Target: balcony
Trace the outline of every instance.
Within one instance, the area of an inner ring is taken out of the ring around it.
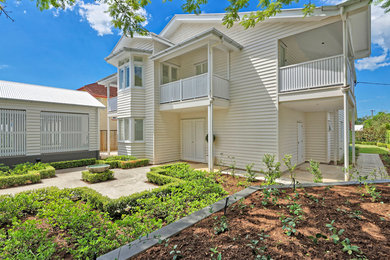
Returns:
[[[203,74],[160,85],[160,104],[165,104],[181,102],[198,101],[208,97],[208,86],[207,82],[208,78],[208,73]],[[213,89],[213,94],[215,98],[221,99],[226,101],[229,100],[229,81],[219,76],[214,74],[212,79]]]
[[[310,61],[282,67],[279,70],[279,92],[285,92],[309,89],[331,86],[343,85],[344,81],[344,59],[343,55],[338,55],[336,56],[328,57]],[[353,66],[351,66],[350,62],[347,62],[347,72],[348,84],[353,87],[354,79]]]

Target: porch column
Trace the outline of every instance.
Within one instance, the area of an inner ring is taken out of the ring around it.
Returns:
[[[351,135],[352,141],[352,164],[354,165],[356,164],[356,160],[355,145],[355,108],[352,109],[351,122],[351,127],[352,137]]]
[[[213,83],[212,85],[213,77],[213,51],[212,47],[210,43],[208,43],[208,96],[209,100],[208,111],[208,168],[210,172],[214,171],[213,149]]]
[[[334,165],[337,165],[339,150],[339,142],[338,144],[339,138],[339,123],[338,112],[336,109],[334,112],[334,147],[334,155],[333,162],[334,160]]]
[[[106,118],[107,122],[107,134],[106,136],[107,140],[106,145],[107,143],[107,154],[109,157],[110,153],[110,124],[109,111],[109,107],[110,89],[110,84],[108,84],[107,86],[106,84],[107,96],[107,103],[106,110],[107,114]]]
[[[349,116],[348,97],[348,89],[342,89],[343,95],[344,111],[344,123],[343,127],[344,137],[344,159],[345,177],[345,181],[348,181],[350,177],[349,174],[349,125]]]

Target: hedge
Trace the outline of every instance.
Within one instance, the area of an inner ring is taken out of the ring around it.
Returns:
[[[123,161],[117,160],[98,160],[97,159],[96,164],[108,164],[110,165],[110,169],[117,168],[121,168],[121,162]]]
[[[183,182],[183,181],[177,178],[161,174],[159,173],[163,171],[151,171],[147,173],[147,178],[150,182],[161,186],[164,185],[171,183],[178,182]]]
[[[33,171],[35,172],[39,172],[41,177],[41,179],[50,178],[54,177],[55,175],[55,168],[51,166],[47,166],[45,169],[41,170]]]
[[[96,164],[96,158],[89,158],[87,159],[83,159],[66,161],[62,161],[49,163],[50,165],[56,169],[63,169],[79,167],[91,165]]]
[[[387,148],[387,144],[378,142],[376,145],[379,147],[382,147]]]
[[[36,183],[40,182],[41,178],[40,172],[38,171],[31,171],[26,174],[18,175],[0,176],[0,188],[5,188],[29,184]]]
[[[126,161],[122,161],[121,164],[121,168],[124,169],[134,168],[136,167],[147,166],[149,163],[149,159],[138,159],[136,160]]]
[[[114,178],[113,173],[113,171],[108,170],[101,173],[92,173],[88,171],[82,171],[82,180],[86,181],[90,183],[94,183],[103,182],[108,180],[112,180]]]

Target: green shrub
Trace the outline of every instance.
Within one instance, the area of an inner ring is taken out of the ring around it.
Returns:
[[[387,148],[387,144],[386,143],[382,143],[378,142],[377,145],[379,147],[383,147]]]
[[[309,164],[311,166],[306,169],[314,176],[314,183],[322,183],[323,181],[322,173],[320,169],[320,163],[312,160],[311,161],[310,159]]]
[[[32,220],[26,220],[25,222],[15,221],[12,228],[6,232],[9,234],[0,234],[0,259],[50,259],[55,252],[57,245],[53,241],[52,236],[48,236],[49,230],[45,228],[40,228],[37,226],[41,225],[42,221]]]
[[[124,169],[134,168],[136,167],[147,166],[149,163],[149,159],[136,159],[138,160],[126,161],[122,161],[121,164],[121,168]]]
[[[360,141],[355,141],[355,144],[362,144],[362,142]]]
[[[10,169],[11,168],[7,166],[2,163],[0,163],[0,172],[8,172]]]
[[[275,157],[275,155],[268,154],[264,154],[263,160],[262,160],[266,167],[266,170],[261,170],[261,174],[262,173],[265,175],[266,185],[271,185],[275,184],[275,180],[280,177],[281,174],[280,169],[280,162],[276,162]]]
[[[133,156],[127,155],[119,155],[117,156],[111,156],[105,159],[105,161],[122,161],[137,160],[137,158]]]
[[[105,181],[114,179],[113,172],[114,171],[108,170],[105,171],[100,173],[92,173],[89,171],[82,171],[82,180],[86,181],[90,183],[104,182]]]
[[[83,159],[67,161],[52,162],[50,163],[49,164],[56,169],[63,169],[79,167],[91,165],[96,164],[96,159],[94,158],[90,158],[88,159]]]
[[[75,200],[81,200],[86,202],[91,205],[94,209],[97,209],[101,211],[104,211],[105,205],[110,201],[110,197],[104,196],[100,193],[90,188],[84,187],[77,187],[79,188],[68,189],[69,191],[72,195],[72,199]]]
[[[45,167],[47,168],[40,170],[36,170],[40,173],[41,179],[50,178],[54,177],[55,175],[55,168],[49,165],[47,166]]]
[[[363,141],[362,143],[361,141],[361,144],[366,145],[377,145],[377,142],[367,142]]]
[[[161,186],[170,183],[176,182],[180,182],[183,180],[169,176],[167,176],[162,174],[161,175],[159,171],[151,171],[147,173],[147,178],[149,182],[156,184]]]
[[[36,183],[40,182],[41,178],[40,173],[37,171],[31,171],[31,172],[21,175],[0,176],[0,188],[6,188],[16,186],[29,184]]]

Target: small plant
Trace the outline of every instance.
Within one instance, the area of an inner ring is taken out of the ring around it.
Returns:
[[[340,236],[343,234],[344,230],[344,229],[337,230],[337,228],[333,226],[333,225],[335,221],[333,220],[330,222],[332,223],[326,224],[326,228],[327,226],[330,232],[331,231],[332,234],[330,238],[332,238],[334,243],[336,244],[339,243],[340,239]]]
[[[316,233],[316,235],[314,236],[308,236],[308,238],[312,240],[315,244],[318,244],[319,239],[324,238],[322,239],[327,239],[327,236],[326,236],[321,233]]]
[[[218,251],[218,248],[216,247],[214,248],[210,248],[211,253],[212,251],[211,258],[211,259],[216,260],[222,260],[222,253]],[[214,257],[215,255],[215,259]]]
[[[284,163],[287,168],[290,175],[290,177],[292,181],[293,185],[293,189],[294,191],[296,190],[295,185],[296,187],[296,173],[294,172],[296,168],[296,164],[292,165],[291,159],[292,161],[292,155],[290,155],[286,154],[283,159]]]
[[[182,258],[181,251],[177,249],[177,245],[174,245],[172,250],[170,251],[170,255],[174,256],[173,257],[173,260],[181,259]]]
[[[288,208],[290,213],[293,215],[299,216],[301,219],[303,212],[303,211],[300,204],[295,203],[291,205],[288,205],[287,208]]]
[[[267,154],[265,154],[263,158],[263,162],[265,165],[267,169],[265,170],[261,170],[261,174],[262,173],[265,175],[266,185],[272,185],[276,183],[275,180],[280,177],[281,174],[280,169],[280,162],[276,162],[275,159],[275,155]]]
[[[225,232],[229,230],[229,228],[226,216],[221,216],[218,222],[218,217],[215,218],[217,221],[216,225],[214,227],[214,232],[217,236],[218,235]]]
[[[372,202],[376,202],[377,200],[381,198],[381,192],[379,191],[377,191],[377,186],[373,184],[369,184],[365,183],[365,188],[367,193],[371,196],[371,200]]]
[[[350,244],[350,240],[347,238],[345,238],[341,243],[343,247],[342,251],[348,253],[348,255],[352,255],[354,252],[358,254],[361,254],[361,252],[358,246],[352,245]]]
[[[246,165],[247,177],[248,175],[247,179],[249,182],[253,182],[257,180],[256,179],[257,174],[253,169],[254,163],[253,163]]]
[[[278,219],[280,219],[283,225],[282,228],[287,235],[290,236],[294,235],[297,233],[296,226],[299,221],[300,220],[296,217],[287,217],[283,215]]]
[[[235,177],[236,168],[236,164],[235,157],[233,156],[228,156],[228,157],[230,160],[231,161],[230,166],[232,176]]]
[[[274,189],[270,188],[271,189],[263,189],[262,192],[263,197],[262,201],[262,205],[265,206],[266,206],[271,203],[274,205],[277,205],[279,193],[279,191],[278,189]]]
[[[322,173],[319,167],[320,165],[320,163],[312,160],[309,161],[310,167],[307,168],[307,169],[314,177],[314,183],[322,183],[323,181]]]

